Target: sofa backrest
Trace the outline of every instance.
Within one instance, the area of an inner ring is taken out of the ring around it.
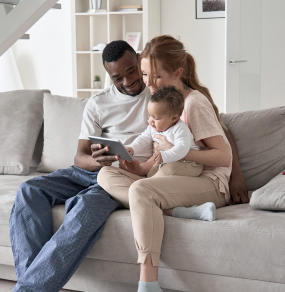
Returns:
[[[1,112],[0,119],[0,132],[3,146],[4,139],[10,139],[8,144],[0,149],[0,174],[21,174],[28,173],[29,167],[38,165],[41,159],[40,170],[47,172],[66,167],[72,164],[76,150],[83,110],[88,99],[72,98],[52,95],[45,91],[37,90],[21,90],[4,93],[0,93],[0,108]],[[233,135],[238,149],[240,164],[248,186],[249,190],[254,190],[262,186],[281,171],[285,169],[285,106],[281,107],[263,110],[229,114],[221,114],[221,118]],[[15,147],[22,144],[25,137],[25,147]],[[41,125],[44,118],[44,126]],[[15,138],[21,139],[15,142]],[[44,92],[45,97],[43,102]]]
[[[280,172],[280,171],[285,169],[285,106],[281,107],[263,110],[229,114],[221,114],[221,118],[232,134],[235,140],[238,149],[239,159],[242,171],[245,177],[249,190],[255,190],[261,187]]]
[[[0,134],[1,138],[0,149],[0,174],[25,174],[29,173],[36,141],[42,125],[43,117],[43,95],[46,90],[15,90],[17,91],[0,92]]]

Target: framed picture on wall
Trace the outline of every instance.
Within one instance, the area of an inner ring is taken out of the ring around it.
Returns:
[[[137,51],[139,46],[141,36],[141,32],[126,32],[125,36],[125,40],[133,47],[135,51]]]
[[[225,18],[225,1],[227,0],[196,0],[196,19],[218,18]]]

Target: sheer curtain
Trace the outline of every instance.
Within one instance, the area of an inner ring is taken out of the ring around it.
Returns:
[[[24,89],[22,81],[16,61],[14,54],[12,49],[10,47],[10,49],[0,56],[0,91],[9,91],[11,90]]]
[[[19,71],[14,54],[12,48],[8,49],[4,54],[0,55],[0,91],[8,91],[12,90],[23,89],[23,85]],[[9,8],[3,4],[2,6],[0,3],[0,18],[5,17],[6,13],[7,13]]]

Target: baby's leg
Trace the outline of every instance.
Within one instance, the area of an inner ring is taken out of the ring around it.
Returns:
[[[202,174],[203,167],[202,165],[192,161],[178,161],[174,162],[171,162],[163,164],[162,164],[158,170],[155,175],[158,176],[167,176],[171,175],[182,176],[188,176],[195,177],[200,176],[201,172]]]

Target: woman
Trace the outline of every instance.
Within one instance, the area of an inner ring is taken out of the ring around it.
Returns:
[[[199,83],[196,72],[194,58],[186,52],[182,43],[170,36],[163,35],[152,39],[146,46],[141,55],[141,70],[145,84],[154,93],[158,88],[173,86],[184,95],[184,110],[181,117],[188,126],[193,134],[196,143],[200,146],[200,150],[190,150],[185,159],[204,165],[204,169],[200,177],[173,176],[142,178],[141,173],[152,166],[152,159],[145,163],[129,163],[125,161],[121,163],[121,169],[109,167],[103,168],[99,174],[98,181],[101,186],[116,198],[123,199],[126,203],[128,194],[129,203],[135,240],[138,252],[138,261],[141,265],[141,273],[138,291],[161,291],[158,282],[158,267],[164,228],[163,213],[180,217],[184,217],[183,214],[189,207],[207,202],[212,202],[218,207],[224,206],[230,201],[229,190],[229,184],[232,162],[232,151],[224,132],[217,108],[214,103],[208,90]],[[156,147],[160,150],[165,150],[174,146],[161,136],[160,142]],[[185,208],[176,208],[181,205]]]

